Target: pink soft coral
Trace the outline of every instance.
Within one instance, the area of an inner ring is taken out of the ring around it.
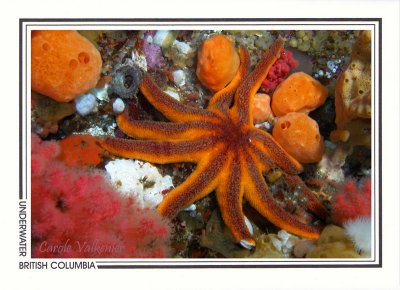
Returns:
[[[56,159],[60,151],[59,145],[55,141],[49,142],[42,142],[38,136],[32,135],[32,161],[31,165],[32,175],[31,181],[32,209],[32,256],[36,258],[53,257],[67,258],[65,257],[84,258],[94,257],[99,258],[110,257],[114,258],[151,257],[166,257],[169,252],[169,242],[170,230],[167,223],[153,210],[139,208],[133,199],[121,197],[107,182],[100,172],[67,167],[64,163]]]
[[[334,221],[340,224],[342,224],[348,221],[354,220],[360,217],[370,217],[371,213],[371,179],[366,179],[359,188],[354,180],[349,180],[345,182],[342,189],[334,198],[332,204],[332,216]]]
[[[281,52],[280,57],[274,64],[271,68],[266,78],[261,85],[261,90],[267,93],[269,93],[275,89],[279,83],[280,83],[286,78],[289,73],[293,68],[297,67],[298,63],[293,57],[292,52],[282,49]]]

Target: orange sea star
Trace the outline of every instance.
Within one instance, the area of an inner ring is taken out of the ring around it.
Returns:
[[[280,206],[274,199],[263,176],[265,172],[278,167],[282,169],[284,178],[290,189],[301,186],[301,192],[305,196],[307,208],[321,217],[326,215],[325,209],[319,201],[296,174],[302,172],[302,166],[281,148],[268,133],[254,127],[251,109],[254,96],[271,67],[277,58],[284,42],[280,37],[263,56],[252,73],[248,73],[250,64],[247,49],[239,47],[241,63],[238,72],[229,85],[212,96],[207,109],[196,108],[185,105],[163,93],[148,74],[144,74],[140,89],[149,102],[172,122],[138,121],[130,120],[127,111],[117,117],[119,128],[129,136],[146,140],[137,140],[106,137],[102,140],[102,146],[111,153],[127,158],[140,159],[159,164],[182,162],[196,163],[197,167],[185,181],[169,193],[157,209],[164,216],[171,218],[184,208],[214,191],[225,223],[231,231],[235,239],[247,248],[255,247],[255,242],[246,226],[242,206],[242,199],[246,200],[260,213],[275,225],[295,234],[314,239],[318,238],[320,231],[318,227],[302,223]]]

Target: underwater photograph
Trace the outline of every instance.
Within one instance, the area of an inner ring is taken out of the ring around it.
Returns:
[[[370,30],[60,30],[53,28],[46,30],[32,30],[28,33],[29,89],[27,104],[30,151],[30,174],[31,258],[88,258],[253,259],[370,259],[374,257],[375,221],[375,167],[374,136],[381,128],[374,128],[376,111],[375,97],[374,33]]]

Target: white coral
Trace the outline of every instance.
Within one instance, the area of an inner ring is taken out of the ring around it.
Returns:
[[[120,193],[134,196],[139,203],[144,207],[155,207],[163,200],[163,196],[162,192],[173,187],[171,176],[167,175],[163,177],[158,171],[157,168],[146,162],[136,160],[116,159],[116,160],[108,162],[105,167],[111,181]]]

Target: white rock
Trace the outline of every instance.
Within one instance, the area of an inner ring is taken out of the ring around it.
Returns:
[[[141,206],[146,207],[155,207],[163,200],[163,196],[162,192],[173,187],[171,176],[163,176],[158,172],[157,168],[148,163],[136,160],[117,159],[113,161],[108,162],[105,167],[111,181],[120,193],[134,196]]]
[[[184,71],[182,70],[176,70],[172,72],[173,79],[176,85],[178,85],[180,87],[184,86],[186,82],[186,75]]]
[[[141,69],[144,71],[147,71],[147,61],[145,55],[143,53],[139,54],[139,52],[135,50],[133,50],[131,57],[132,61]]]
[[[76,110],[81,116],[85,116],[95,111],[97,107],[97,103],[96,98],[93,94],[84,94],[75,99],[75,104]]]
[[[282,242],[280,240],[273,237],[271,237],[271,239],[272,243],[277,250],[280,251],[282,250],[282,246],[283,246]]]
[[[107,92],[109,85],[107,84],[102,88],[94,88],[90,90],[90,93],[94,95],[98,100],[103,101],[109,101],[108,90]]]
[[[278,238],[284,243],[282,244],[286,244],[288,240],[291,236],[288,232],[284,230],[280,230],[277,235],[278,235]]]
[[[146,41],[149,43],[153,43],[153,37],[150,35],[149,34],[146,38]]]
[[[176,100],[180,101],[180,96],[178,92],[170,88],[168,88],[163,92],[167,94]]]
[[[113,111],[115,114],[119,114],[123,112],[125,108],[125,105],[122,99],[121,98],[117,98],[113,103]]]
[[[184,209],[182,210],[187,211],[195,211],[197,207],[196,206],[195,204],[192,204],[190,205]]]
[[[295,244],[298,240],[298,237],[295,236],[291,234],[284,230],[280,230],[277,234],[277,236],[281,243],[281,247],[280,249],[283,254],[288,255],[292,252]]]
[[[325,143],[325,151],[323,156],[321,160],[318,164],[318,172],[329,179],[334,181],[340,183],[344,182],[344,173],[342,167],[345,163],[347,157],[349,153],[348,149],[342,146],[333,146],[329,143]]]
[[[181,42],[176,40],[173,42],[173,46],[181,53],[186,55],[192,51],[192,49],[190,45],[184,42]]]
[[[174,39],[175,38],[172,32],[168,30],[158,30],[154,36],[153,39],[153,44],[157,45],[163,48],[170,46]]]

